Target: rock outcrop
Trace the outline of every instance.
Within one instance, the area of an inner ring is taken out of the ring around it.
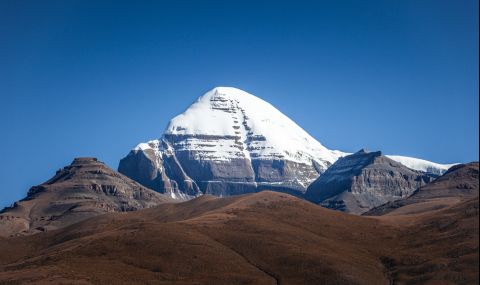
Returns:
[[[364,214],[374,216],[400,214],[409,214],[434,208],[437,210],[459,202],[459,200],[468,200],[479,196],[479,162],[471,162],[471,163],[455,165],[443,175],[432,182],[420,188],[412,195],[405,199],[393,201],[372,209]]]
[[[123,175],[112,170],[103,163],[94,158],[75,158],[71,165],[57,171],[54,177],[40,185],[31,187],[26,198],[17,202],[11,207],[7,207],[0,212],[0,236],[32,233],[60,228],[102,213],[132,211],[151,207],[167,202],[173,202],[171,198],[146,188],[138,183]]]
[[[189,177],[184,170],[173,151],[169,149],[166,143],[157,140],[142,145],[142,147],[134,149],[124,158],[120,162],[118,171],[145,186],[158,192],[166,194],[176,199],[187,199],[195,197],[202,194],[196,182]]]
[[[416,190],[420,187],[432,181],[433,177],[423,172],[413,170],[383,155],[380,151],[376,152],[369,152],[365,150],[361,150],[351,155],[341,158],[336,162],[314,182],[309,186],[306,194],[306,198],[325,207],[350,213],[357,214],[361,214],[375,207],[390,201],[408,197]]]

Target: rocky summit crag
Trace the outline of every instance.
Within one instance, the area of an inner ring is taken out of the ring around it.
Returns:
[[[387,202],[408,197],[416,190],[420,187],[432,181],[433,177],[423,172],[410,169],[402,164],[382,155],[381,151],[373,152],[369,152],[363,149],[353,154],[342,158],[336,162],[314,182],[309,187],[306,194],[306,198],[314,203],[318,203],[325,207],[350,213],[356,214],[360,214]]]
[[[6,208],[0,212],[0,236],[19,234],[26,234],[50,230],[66,226],[103,213],[132,211],[151,207],[166,202],[172,202],[171,198],[146,188],[127,177],[111,169],[95,158],[75,158],[71,164],[57,171],[54,177],[40,185],[31,187],[25,199],[17,202],[11,207]]]

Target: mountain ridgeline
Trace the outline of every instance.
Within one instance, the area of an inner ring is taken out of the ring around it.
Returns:
[[[353,154],[343,157],[336,162],[314,182],[310,185],[306,193],[306,199],[315,203],[319,203],[323,206],[329,208],[355,214],[360,214],[388,202],[408,197],[416,190],[420,187],[432,181],[435,176],[423,172],[410,169],[402,164],[382,155],[381,151],[373,152],[369,152],[363,149]]]
[[[456,165],[452,167],[443,175],[431,183],[421,187],[410,196],[405,199],[401,199],[389,202],[374,208],[363,214],[365,215],[375,216],[390,215],[397,215],[416,214],[434,209],[437,210],[442,209],[462,201],[478,197],[479,193],[479,162],[472,162],[470,163]]]
[[[67,226],[97,215],[109,212],[122,212],[133,211],[151,207],[167,202],[174,202],[170,197],[151,190],[123,175],[113,170],[95,158],[75,158],[71,164],[57,171],[51,179],[39,185],[31,187],[26,198],[5,209],[0,212],[0,236],[7,236],[19,234],[29,234],[51,230]]]
[[[178,199],[187,199],[203,194],[226,196],[257,192],[265,189],[288,193],[303,198],[308,187],[315,180],[340,158],[350,153],[327,149],[294,122],[274,107],[261,99],[239,89],[228,87],[217,87],[197,99],[186,111],[172,119],[159,139],[140,144],[130,151],[127,156],[120,161],[118,171],[145,186]],[[388,156],[390,160],[399,162],[412,169],[433,176],[439,176],[452,165],[443,165],[414,158],[398,156]],[[412,192],[412,188],[423,184],[411,182],[399,197]],[[391,198],[381,198],[372,196],[376,201],[368,204],[377,206],[381,202],[391,201]]]

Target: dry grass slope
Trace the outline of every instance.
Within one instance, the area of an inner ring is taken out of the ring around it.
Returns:
[[[0,240],[0,284],[384,284],[478,284],[478,272],[478,198],[437,211],[430,215],[410,216],[410,223],[399,223],[389,219],[354,216],[329,210],[285,194],[265,191],[259,193],[228,198],[201,197],[184,203],[163,205],[135,212],[106,214],[57,230],[34,235]]]

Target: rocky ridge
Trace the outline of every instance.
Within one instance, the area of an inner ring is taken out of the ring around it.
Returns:
[[[306,193],[306,199],[323,206],[329,208],[355,214],[360,214],[387,202],[408,197],[416,190],[420,187],[432,181],[433,177],[425,173],[411,169],[383,155],[380,151],[374,152],[369,152],[363,149],[353,154],[342,158],[336,162],[314,182],[309,187]]]
[[[103,213],[112,212],[127,212],[152,207],[165,202],[173,202],[171,198],[146,188],[138,183],[123,175],[112,170],[103,163],[94,158],[75,158],[71,164],[57,171],[51,179],[37,186],[31,187],[26,198],[17,202],[11,207],[7,207],[0,212],[0,236],[20,234],[27,234],[60,228]]]
[[[374,208],[363,214],[374,216],[407,214],[416,213],[430,209],[442,209],[459,202],[463,200],[468,200],[479,196],[479,162],[471,162],[471,163],[455,165],[444,174],[431,183],[424,186],[415,191],[412,195],[405,199],[393,201]]]

